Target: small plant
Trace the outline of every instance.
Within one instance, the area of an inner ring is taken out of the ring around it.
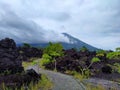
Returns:
[[[114,70],[118,72],[119,74],[120,72],[120,64],[119,63],[115,63],[113,66]]]
[[[91,74],[89,69],[92,65],[93,63],[100,62],[100,59],[96,57],[92,58],[90,65],[88,67],[81,69],[82,73],[81,74],[86,78],[88,78]]]
[[[86,90],[106,90],[102,85],[92,86],[94,85],[87,84],[86,87],[87,87]]]

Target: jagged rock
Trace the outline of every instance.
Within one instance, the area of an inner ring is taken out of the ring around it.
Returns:
[[[102,67],[102,72],[106,74],[111,74],[112,72],[112,68],[109,66],[106,66]]]
[[[38,81],[40,79],[41,75],[37,73],[36,72],[34,69],[30,69],[26,71],[26,75],[29,75],[33,81]]]
[[[44,52],[40,49],[33,47],[19,47],[18,49],[20,53],[20,55],[25,59],[23,60],[28,60],[30,58],[36,57],[41,58],[43,53]]]
[[[3,73],[7,71],[10,73],[8,74],[14,73],[18,73],[19,71],[19,73],[23,71],[24,70],[22,66],[22,60],[17,57],[19,57],[19,53],[17,49],[16,44],[14,41],[14,40],[7,38],[3,39],[0,41],[0,73]]]
[[[31,82],[34,83],[32,82],[37,83],[38,79],[39,81],[41,77],[41,74],[37,74],[34,70],[29,70],[25,73],[20,74],[16,74],[4,75],[0,76],[0,84],[2,84],[4,82],[5,85],[14,89],[11,90],[15,90],[16,87],[20,87],[24,85],[29,85]]]
[[[0,42],[0,47],[8,49],[16,49],[16,45],[13,39],[5,38],[6,39],[2,39]]]

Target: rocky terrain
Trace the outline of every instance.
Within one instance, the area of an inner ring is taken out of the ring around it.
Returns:
[[[50,55],[51,56],[47,55],[47,60],[51,59],[50,60],[54,59],[56,61],[51,61],[44,63],[44,67],[49,70],[55,70],[55,64],[56,66],[56,70],[61,73],[65,74],[72,75],[71,73],[67,73],[69,70],[70,72],[74,71],[80,74],[87,75],[89,76],[86,78],[98,78],[102,80],[109,80],[117,82],[120,82],[119,77],[120,79],[120,75],[119,68],[120,62],[119,51],[114,53],[113,51],[103,51],[105,52],[90,51],[84,48],[79,51],[76,51],[78,50],[72,48],[67,50],[62,49],[63,55],[61,56],[59,56],[59,54],[60,52],[56,54],[57,53],[53,51],[52,52],[50,51]],[[23,60],[24,61],[31,62],[30,59],[33,58],[42,58],[41,60],[43,59],[43,55],[46,55],[43,49],[39,49],[28,45],[19,47],[17,47],[15,42],[14,41],[14,40],[7,38],[0,40],[0,84],[5,83],[5,85],[12,87],[19,87],[23,85],[28,85],[31,81],[36,82],[41,78],[41,74],[37,74],[34,67],[32,69],[30,68],[29,70],[25,71],[22,65]],[[56,88],[61,88],[61,85],[57,84],[58,80],[64,87],[62,88],[68,88],[68,85],[73,86],[73,84],[77,85],[75,86],[76,90],[80,90],[78,89],[83,86],[80,85],[79,87],[78,82],[77,82],[69,76],[56,73],[47,71],[45,71],[41,69],[40,72],[42,73],[46,73],[49,77],[50,78],[55,79],[53,81],[56,86],[57,87],[54,87],[54,90],[58,90]],[[50,44],[53,45],[52,48],[50,47],[49,46],[50,50],[51,50],[55,48],[57,52],[57,48],[53,46],[55,45],[54,44]],[[113,56],[114,58],[109,58],[108,55],[110,52],[110,56]],[[67,82],[72,82],[67,85],[66,85]],[[113,54],[118,55],[114,57],[115,56],[111,54]],[[71,90],[75,90],[72,88],[71,86]],[[54,55],[58,55],[58,56],[55,57]],[[59,46],[59,44],[55,44],[57,45]],[[85,70],[87,70],[87,74],[86,72]],[[96,81],[94,80],[92,79],[92,81]],[[88,83],[89,81],[88,79],[88,81],[86,80]],[[48,47],[47,50],[49,51]],[[63,82],[64,80],[64,84]]]
[[[14,87],[17,86],[23,86],[21,85],[25,84],[23,85],[28,84],[32,81],[38,81],[40,79],[40,75],[37,74],[33,69],[25,71],[24,70],[23,66],[22,65],[23,58],[22,55],[21,56],[17,47],[16,46],[16,42],[15,44],[14,40],[7,38],[3,39],[0,42],[0,84],[5,83],[5,85]]]
[[[57,71],[64,73],[66,73],[66,71],[78,71],[76,72],[81,73],[83,69],[87,69],[85,68],[90,67],[88,68],[90,71],[90,77],[95,77],[103,79],[111,80],[115,80],[115,81],[119,79],[120,78],[120,74],[116,71],[113,70],[113,65],[116,63],[120,63],[120,59],[111,59],[111,60],[106,57],[106,53],[105,53],[102,55],[97,54],[95,51],[88,51],[88,50],[83,52],[81,51],[77,51],[74,49],[68,49],[70,50],[65,50],[64,53],[65,55],[61,57],[57,57],[56,60],[56,62],[57,66],[56,64]],[[45,67],[48,69],[54,70],[55,66],[55,64],[56,63],[52,62],[48,64],[45,64]],[[101,61],[95,62],[91,64],[92,58],[94,58],[95,57],[97,58]],[[111,52],[113,51],[109,51],[107,52]]]

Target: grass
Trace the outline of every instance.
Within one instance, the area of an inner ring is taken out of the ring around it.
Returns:
[[[53,86],[53,83],[48,79],[46,75],[42,74],[41,76],[41,80],[37,83],[39,84],[35,84],[31,83],[29,86],[29,89],[27,90],[51,90]],[[31,62],[22,62],[22,65],[25,69],[30,66],[36,65],[40,66],[40,61],[39,63],[40,59],[41,58],[33,58],[29,61]],[[20,89],[23,90],[25,89]],[[23,88],[23,87],[22,86],[22,88]]]
[[[29,66],[37,65],[40,66],[40,58],[31,58],[29,62],[24,62],[26,61],[22,62],[22,65],[25,69]]]
[[[89,72],[85,72],[85,74],[81,74],[81,73],[74,71],[70,71],[68,70],[64,73],[71,75],[76,79],[79,79],[81,81],[85,79],[89,78]]]
[[[94,86],[89,84],[87,85],[86,86],[86,90],[107,90],[101,85]]]
[[[51,90],[53,86],[53,83],[48,79],[46,75],[42,75],[41,78],[41,80],[36,84],[31,83],[29,86],[29,90]]]

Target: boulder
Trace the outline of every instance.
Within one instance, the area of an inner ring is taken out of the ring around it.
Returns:
[[[19,47],[18,49],[20,53],[20,55],[25,59],[23,60],[28,60],[30,58],[36,57],[41,58],[43,53],[44,52],[40,49],[33,47]]]
[[[14,73],[18,73],[19,72],[20,73],[24,70],[22,66],[22,61],[19,57],[19,53],[17,49],[16,44],[13,39],[5,38],[6,39],[2,39],[0,42],[0,73],[3,73],[7,71],[8,72],[10,73],[8,74]]]
[[[112,68],[111,67],[106,65],[107,66],[102,67],[102,72],[106,74],[111,74],[112,72]]]

